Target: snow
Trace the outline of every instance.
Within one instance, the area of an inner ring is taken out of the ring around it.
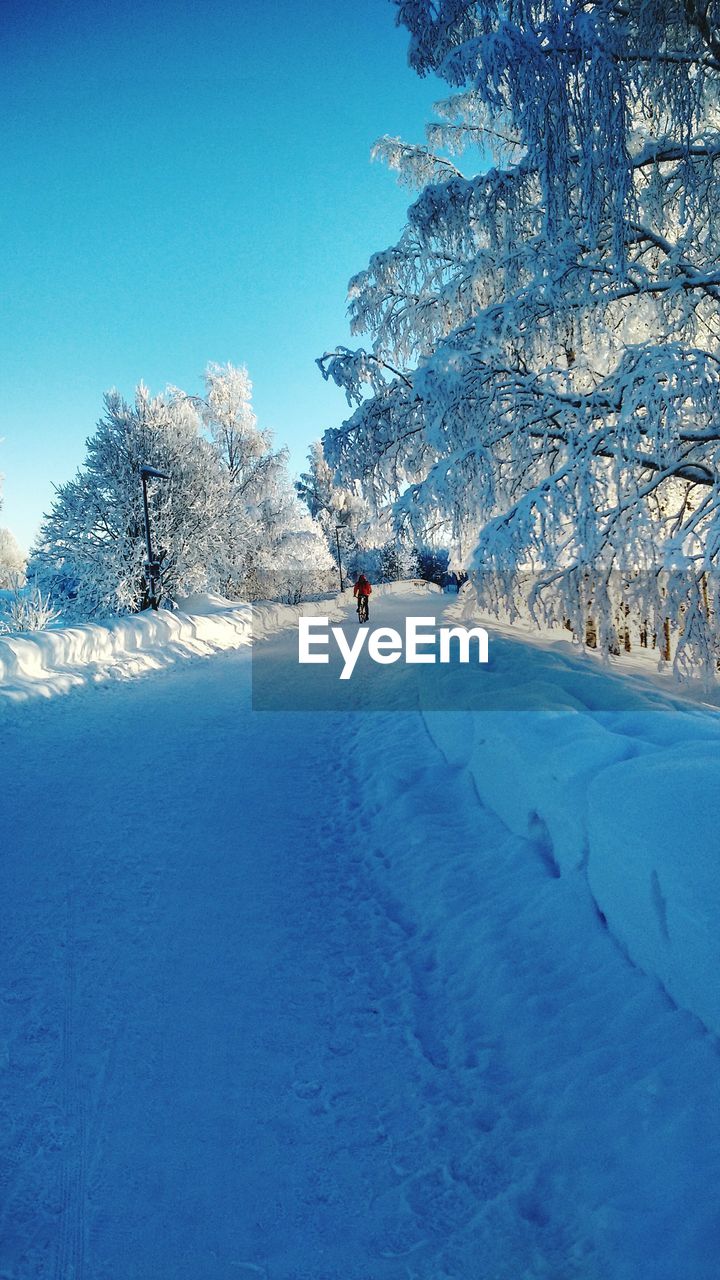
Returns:
[[[271,602],[252,604],[231,601],[212,593],[200,593],[179,599],[177,611],[162,610],[110,617],[106,620],[0,638],[0,700],[20,701],[33,696],[46,697],[107,678],[123,678],[160,669],[184,657],[202,656],[248,644],[281,628],[295,628],[299,615],[338,617],[343,597],[334,596],[290,606]],[[406,593],[409,585],[424,594],[441,593],[435,584],[413,580],[410,584],[387,584],[374,588],[374,594]]]
[[[335,601],[307,602],[301,607],[276,604],[251,605],[234,603],[209,593],[180,599],[178,611],[158,610],[110,618],[103,622],[89,623],[0,639],[0,704],[5,700],[19,701],[35,696],[47,697],[92,682],[112,678],[123,678],[160,669],[184,657],[208,655],[226,649],[250,644],[253,637],[269,636],[275,629],[295,625],[299,613],[336,613]]]
[[[398,20],[410,33],[410,62],[420,74],[435,73],[451,87],[421,145],[384,136],[373,151],[418,192],[396,243],[374,254],[348,285],[350,327],[364,346],[328,349],[317,362],[324,377],[344,389],[352,414],[323,435],[324,457],[337,485],[359,485],[378,513],[418,540],[441,541],[450,549],[452,569],[470,571],[488,606],[499,598],[510,611],[538,606],[547,618],[583,634],[590,619],[605,653],[642,629],[664,636],[679,672],[717,677],[720,588],[715,551],[720,523],[716,461],[720,392],[715,315],[718,302],[718,122],[715,74],[703,62],[714,41],[702,5],[582,4],[524,0],[518,4],[410,3],[398,7]],[[547,49],[571,51],[548,69]]]
[[[612,924],[613,930],[644,970],[656,974],[677,1003],[696,1012],[716,1032],[720,1031],[720,931],[720,843],[718,839],[718,814],[720,810],[720,768],[716,743],[687,741],[628,761],[597,776],[589,790],[588,830],[590,853],[587,878],[598,903]]]
[[[576,871],[585,876],[594,902],[634,962],[656,977],[672,998],[720,1035],[720,988],[715,980],[720,954],[717,926],[720,889],[720,849],[716,829],[720,781],[720,719],[714,707],[695,705],[664,679],[647,675],[648,663],[633,664],[641,678],[620,680],[595,660],[550,636],[518,646],[507,628],[493,639],[496,665],[512,690],[490,722],[467,716],[459,732],[456,719],[428,713],[429,729],[449,760],[467,762],[479,795],[516,835],[533,837],[544,844],[549,865],[559,874]],[[448,608],[447,616],[477,623],[476,609],[467,601]],[[521,710],[507,714],[514,695]],[[537,710],[527,710],[538,692]]]
[[[590,713],[541,711],[493,714],[485,719],[468,714],[459,725],[443,712],[425,713],[429,731],[451,764],[468,768],[481,802],[499,816],[510,831],[543,847],[546,863],[555,876],[579,874],[615,936],[636,964],[659,979],[673,998],[720,1035],[720,992],[716,979],[720,950],[717,928],[720,884],[720,854],[716,828],[717,802],[720,797],[720,724],[714,716],[706,725],[678,712],[654,712],[674,734],[675,742],[660,746],[644,738],[645,721],[624,714],[622,728],[613,729],[613,714],[602,724]]]
[[[259,428],[251,403],[251,383],[245,367],[210,364],[205,371],[205,397],[190,396],[175,386],[154,397],[141,382],[130,404],[115,390],[104,396],[104,413],[86,444],[86,459],[73,479],[57,488],[50,512],[45,517],[33,550],[30,577],[67,617],[98,620],[110,613],[137,610],[153,597],[176,599],[181,594],[221,587],[233,596],[256,599],[322,592],[330,586],[334,565],[321,529],[298,499],[287,469],[287,451],[273,448],[272,433]],[[139,474],[150,465],[153,475],[172,479],[149,483],[148,502],[152,540],[158,560],[157,581],[152,591],[143,566],[148,559]]]
[[[253,712],[251,666],[260,658],[288,688],[297,677],[295,611],[275,607],[254,647],[234,642],[201,662],[174,660],[143,679],[87,682],[68,697],[7,702],[0,724],[4,854],[0,869],[0,1103],[4,1214],[0,1276],[92,1280],[222,1280],[245,1275],[280,1280],[716,1280],[720,1227],[715,1190],[720,1176],[720,1074],[715,1022],[717,877],[718,716],[697,707],[677,708],[643,686],[608,711],[609,692],[582,660],[490,635],[491,670],[451,669],[441,687],[467,705],[466,683],[507,687],[504,705],[484,712],[423,707],[415,695],[430,669],[359,663],[350,690],[362,706],[382,682],[383,711]],[[443,597],[405,587],[373,592],[371,624],[401,627],[408,612],[454,618]],[[191,602],[196,626],[242,628],[213,600]],[[533,710],[508,708],[521,685],[539,700]],[[350,636],[355,625],[348,597],[336,605]]]

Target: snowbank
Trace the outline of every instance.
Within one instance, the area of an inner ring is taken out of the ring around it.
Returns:
[[[294,625],[300,613],[339,616],[342,609],[342,597],[290,606],[270,603],[254,606],[204,594],[182,600],[177,611],[160,610],[110,618],[103,622],[89,623],[0,639],[0,700],[22,701],[32,697],[49,697],[86,684],[110,678],[124,678],[163,668],[181,658],[205,655],[250,644],[253,640]]]
[[[353,601],[349,590],[343,594],[291,606],[274,603],[251,604],[231,601],[208,593],[180,599],[178,611],[163,610],[108,618],[102,622],[82,624],[0,638],[0,700],[21,701],[34,696],[48,697],[88,683],[115,677],[127,677],[166,667],[180,658],[205,655],[243,645],[294,625],[300,614],[328,616],[338,620]],[[419,590],[441,594],[440,587],[422,580],[411,580],[377,586],[374,591],[381,594],[402,594]]]
[[[551,876],[581,876],[608,927],[637,965],[656,977],[680,1006],[694,1013],[713,1031],[720,1035],[720,838],[717,831],[720,808],[720,716],[713,710],[666,698],[640,681],[622,682],[636,693],[621,700],[617,710],[597,710],[598,681],[614,681],[583,660],[559,652],[546,654],[537,710],[491,711],[484,714],[425,712],[429,733],[450,763],[470,770],[479,799],[496,813],[513,833],[531,839]],[[496,639],[506,681],[524,692],[519,704],[526,708],[529,665],[525,646]]]
[[[685,740],[656,752],[647,752],[597,775],[588,789],[588,878],[591,890],[617,937],[646,972],[654,973],[679,1005],[697,1014],[707,1026],[720,1035],[720,840],[717,833],[720,808],[720,734],[711,742]]]

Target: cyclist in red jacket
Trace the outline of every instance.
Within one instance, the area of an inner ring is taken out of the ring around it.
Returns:
[[[372,591],[372,587],[369,581],[361,571],[354,585],[353,593],[357,600],[357,611],[360,622],[367,621],[369,616],[368,598]]]

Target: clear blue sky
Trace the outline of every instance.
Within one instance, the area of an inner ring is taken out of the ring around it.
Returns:
[[[4,124],[3,188],[0,205],[0,470],[5,476],[1,519],[27,547],[57,484],[74,474],[99,414],[103,392],[114,385],[129,397],[141,378],[156,392],[171,383],[197,391],[207,361],[246,363],[254,382],[257,413],[291,449],[294,469],[301,469],[309,442],[344,416],[345,397],[322,381],[313,359],[338,341],[348,341],[344,294],[350,276],[399,234],[410,195],[383,166],[369,163],[370,144],[383,132],[417,139],[443,86],[419,79],[407,68],[407,33],[396,28],[390,0],[114,0],[4,0],[0,22],[0,107]]]

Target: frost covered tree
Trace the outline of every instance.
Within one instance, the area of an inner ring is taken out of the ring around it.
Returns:
[[[296,603],[309,596],[328,592],[335,587],[335,566],[321,528],[300,502],[287,476],[265,500],[263,514],[266,524],[267,536],[260,545],[254,561],[255,593],[256,598],[282,599],[288,603]]]
[[[443,587],[449,583],[449,554],[445,548],[428,545],[423,545],[417,549],[416,555],[417,559],[417,566],[416,570],[418,577]]]
[[[205,375],[205,395],[199,402],[203,424],[217,451],[229,480],[228,534],[224,548],[223,591],[231,597],[299,599],[328,589],[332,565],[320,523],[311,518],[298,500],[288,474],[288,449],[275,449],[272,432],[260,428],[252,405],[252,384],[245,366],[210,364]]]
[[[308,471],[301,474],[296,484],[298,495],[307,506],[311,516],[319,522],[330,545],[335,537],[335,529],[340,526],[346,535],[356,542],[361,526],[370,519],[371,513],[356,484],[348,489],[335,484],[332,470],[325,459],[321,441],[314,441],[308,455]]]
[[[368,571],[372,571],[374,562],[367,554],[373,542],[372,527],[372,513],[368,504],[360,493],[357,480],[349,487],[342,487],[335,484],[333,473],[325,458],[321,441],[312,444],[308,457],[308,470],[301,474],[296,484],[297,493],[323,531],[329,552],[334,559],[339,551],[344,570],[350,577],[364,564]]]
[[[18,584],[24,577],[26,558],[14,536],[8,528],[0,528],[0,588],[11,588]]]
[[[245,369],[211,364],[206,373],[205,397],[192,396],[175,387],[154,398],[141,384],[131,404],[114,391],[105,398],[105,412],[87,446],[87,459],[73,480],[59,487],[33,553],[32,568],[42,589],[63,603],[63,613],[84,617],[146,608],[149,603],[140,468],[145,463],[169,475],[169,481],[149,481],[149,498],[153,541],[160,560],[160,594],[168,603],[183,595],[210,590],[236,599],[323,591],[331,565],[320,529],[297,500],[287,470],[287,451],[273,449],[270,433],[259,430],[251,404],[251,385]]]
[[[285,470],[286,458],[283,452],[274,449],[271,432],[260,429],[252,404],[252,384],[246,367],[211,363],[205,371],[205,397],[189,397],[198,408],[205,433],[211,440],[226,479],[228,503],[225,534],[221,551],[220,586],[223,594],[230,598],[247,597],[249,585],[254,590],[254,568],[257,556],[267,541],[268,531],[262,516],[262,502]]]
[[[260,430],[252,404],[252,385],[247,369],[243,366],[236,367],[230,363],[223,365],[212,363],[207,366],[204,378],[205,398],[194,398],[200,407],[204,423],[232,480],[246,488],[267,464],[267,459],[272,456],[270,434]]]
[[[153,538],[160,560],[160,591],[163,599],[216,586],[216,567],[222,560],[227,527],[228,479],[213,445],[201,436],[199,414],[187,398],[171,392],[153,398],[142,384],[130,404],[115,391],[105,397],[105,411],[87,445],[87,458],[74,479],[58,487],[52,509],[43,523],[31,564],[41,587],[63,602],[63,611],[86,617],[104,613],[141,610],[149,604],[150,587],[144,567],[146,558],[140,468],[144,463],[170,474],[170,481],[149,482]]]
[[[396,0],[397,18],[410,34],[410,65],[443,76],[451,90],[421,147],[383,138],[375,152],[419,190],[398,243],[375,256],[350,285],[351,327],[373,339],[366,350],[335,349],[319,361],[323,374],[344,387],[356,410],[344,425],[323,438],[327,461],[345,484],[359,477],[376,507],[392,503],[397,520],[452,545],[454,567],[472,566],[482,599],[516,609],[525,600],[551,620],[569,620],[580,635],[592,614],[602,649],[619,644],[618,621],[628,613],[658,634],[670,627],[678,634],[678,665],[714,669],[718,656],[718,557],[720,553],[720,116],[720,14],[707,0],[553,0]]]
[[[308,458],[309,470],[301,475],[296,485],[298,493],[323,529],[331,555],[336,556],[338,541],[344,573],[354,578],[362,571],[377,582],[389,582],[417,575],[417,554],[404,538],[398,536],[384,511],[374,511],[362,495],[357,481],[349,488],[338,486],[323,451],[322,442],[313,442]]]
[[[284,450],[281,456],[283,465],[266,478],[263,488],[253,505],[253,517],[258,533],[247,561],[243,583],[243,595],[249,599],[280,599],[293,604],[310,595],[324,593],[332,588],[334,565],[320,524],[313,519],[296,494],[287,469],[287,456]]]
[[[375,573],[378,582],[394,582],[415,577],[418,573],[418,563],[417,554],[414,549],[398,538],[387,540],[377,551]]]

